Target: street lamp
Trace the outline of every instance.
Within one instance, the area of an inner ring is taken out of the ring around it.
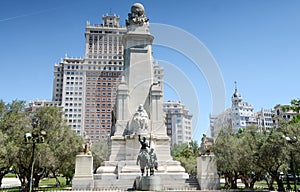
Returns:
[[[292,172],[294,185],[294,191],[297,191],[296,177],[294,167],[294,157],[293,150],[290,150],[290,158],[291,156],[290,164],[290,168]],[[292,145],[292,144],[297,142],[297,138],[296,137],[292,138],[285,136],[282,137],[285,139],[287,143]],[[289,179],[288,177],[287,179]]]
[[[32,121],[32,125],[33,129],[32,133],[25,133],[24,139],[27,144],[32,144],[32,149],[31,166],[30,182],[29,185],[29,192],[33,191],[32,190],[33,174],[34,165],[35,147],[37,143],[43,143],[46,136],[46,131],[42,130],[38,132],[37,132],[36,128],[38,127],[38,119],[33,119]]]

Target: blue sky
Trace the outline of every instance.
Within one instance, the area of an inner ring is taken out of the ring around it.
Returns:
[[[273,108],[277,103],[288,104],[292,98],[299,98],[300,42],[300,1],[294,0],[283,1],[279,0],[226,0],[222,1],[212,0],[198,0],[182,1],[166,0],[162,1],[154,0],[140,1],[144,6],[151,23],[165,24],[177,27],[199,39],[213,56],[221,72],[226,92],[226,107],[230,106],[230,98],[234,90],[234,81],[238,81],[238,89],[245,101],[254,105],[256,112],[261,108]],[[1,53],[0,98],[9,103],[15,99],[30,101],[38,99],[52,99],[53,64],[58,62],[66,53],[73,57],[84,57],[84,37],[85,23],[87,19],[93,24],[100,24],[102,15],[108,13],[115,13],[121,17],[121,24],[123,25],[132,4],[138,1],[94,0],[85,1],[81,0],[43,0],[1,0],[0,5],[0,47]],[[172,82],[167,82],[165,100],[181,100],[189,104],[197,103],[197,111],[193,110],[192,114],[196,114],[195,139],[199,140],[201,136],[208,128],[208,117],[212,110],[212,94],[205,75],[195,67],[188,54],[185,55],[169,48],[158,46],[154,44],[153,49],[155,59],[179,69],[186,78],[191,82],[192,90],[195,90],[197,101],[192,100],[172,89]],[[179,36],[173,41],[182,41]],[[193,50],[193,44],[189,49]],[[187,106],[191,109],[195,106]]]

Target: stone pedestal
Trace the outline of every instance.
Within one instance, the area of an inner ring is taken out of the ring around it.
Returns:
[[[220,189],[220,180],[219,176],[217,172],[217,167],[215,157],[214,155],[204,155],[197,158],[197,177],[199,185],[201,190],[216,190]]]
[[[72,190],[91,190],[94,188],[93,169],[93,159],[92,155],[88,155],[82,154],[84,155],[78,155],[76,156],[75,173],[74,177],[72,181]]]
[[[136,178],[135,183],[136,186],[135,186],[137,190],[148,191],[161,191],[162,189],[162,185],[160,176],[144,176],[140,177],[140,176]]]

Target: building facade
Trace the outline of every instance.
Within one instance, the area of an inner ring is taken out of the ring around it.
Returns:
[[[244,101],[243,100],[242,95],[238,92],[236,84],[235,86],[235,90],[231,98],[232,103],[231,108],[226,109],[225,111],[217,115],[210,115],[210,129],[212,137],[217,137],[218,134],[221,129],[233,129],[231,130],[236,133],[240,130],[238,129],[243,129],[249,126],[253,125],[257,126],[257,119],[254,112],[254,106]]]
[[[255,113],[255,114],[257,121],[258,131],[261,132],[269,132],[272,127],[274,126],[273,119],[274,114],[274,110],[270,109],[264,109],[262,108],[261,110]]]
[[[232,96],[231,100],[232,100],[231,112],[232,124],[232,128],[234,132],[239,132],[237,131],[241,128],[243,129],[251,125],[256,125],[257,123],[254,113],[254,106],[244,101],[243,100],[241,95],[238,91],[236,86],[235,88],[235,91]]]
[[[165,122],[167,130],[167,135],[170,137],[171,141],[171,147],[175,144],[179,144],[186,143],[192,141],[192,116],[189,111],[183,103],[179,102],[178,102],[169,101],[164,103],[163,108],[165,115]]]
[[[39,108],[45,106],[49,107],[51,106],[60,107],[61,109],[60,102],[53,101],[41,100],[37,100],[35,101],[29,102],[28,106],[24,109],[29,112],[33,112],[37,110]]]
[[[91,25],[90,22],[86,22],[85,37],[85,54],[84,58],[72,58],[67,56],[58,63],[54,65],[54,74],[53,93],[52,100],[59,103],[64,109],[66,118],[69,126],[78,134],[83,135],[84,131],[94,141],[104,139],[110,135],[111,125],[112,111],[116,95],[116,89],[121,77],[124,65],[122,37],[126,32],[126,27],[120,26],[120,17],[115,15],[106,15],[102,17],[102,24]]]
[[[295,117],[299,114],[295,111],[291,110],[286,110],[284,109],[288,107],[291,105],[284,105],[279,104],[275,105],[273,114],[272,119],[273,119],[273,123],[276,128],[280,125],[280,121],[285,120],[289,121],[293,119],[293,117]]]

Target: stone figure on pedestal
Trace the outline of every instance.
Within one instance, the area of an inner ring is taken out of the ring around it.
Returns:
[[[83,153],[87,155],[91,155],[91,145],[92,145],[90,137],[86,134],[86,133],[85,131],[83,135],[84,137],[84,144],[82,145],[83,149]]]
[[[202,155],[210,155],[211,152],[212,154],[213,149],[213,145],[214,141],[213,138],[207,137],[206,134],[203,134],[203,136],[201,140],[201,142],[202,140],[201,145],[199,149],[199,153],[200,157]]]
[[[199,156],[197,159],[197,177],[199,185],[201,190],[218,190],[220,187],[220,179],[217,170],[217,168],[215,156],[213,153],[213,145],[214,141],[213,138],[207,137],[206,134],[203,134],[202,141],[201,145],[199,149]]]

